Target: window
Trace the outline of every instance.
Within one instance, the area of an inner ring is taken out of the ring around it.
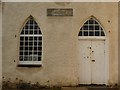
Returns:
[[[103,29],[99,23],[98,24],[98,20],[97,22],[94,18],[91,17],[90,19],[86,21],[82,27],[81,26],[80,31],[78,35],[79,36],[88,36],[86,37],[91,36],[98,36],[101,37],[99,36],[104,37],[105,35],[105,33]]]
[[[21,33],[20,34],[20,40],[19,55],[19,64],[22,65],[39,65],[41,64],[42,54],[42,34],[40,28],[36,22],[33,17],[30,17],[22,29]]]

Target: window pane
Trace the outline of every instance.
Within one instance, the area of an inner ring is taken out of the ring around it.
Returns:
[[[38,50],[42,50],[42,47],[38,47]]]
[[[101,30],[103,30],[102,27]]]
[[[30,52],[29,50],[29,55],[33,54],[32,53],[32,51]]]
[[[99,24],[96,22],[95,20],[95,24]]]
[[[20,58],[20,61],[23,61],[23,56],[18,57]]]
[[[37,47],[34,47],[34,50],[37,50]]]
[[[41,57],[38,57],[38,61],[41,61]]]
[[[29,47],[33,47],[33,42],[31,41],[28,42]]]
[[[89,24],[94,24],[94,21],[93,20],[89,20]]]
[[[39,34],[41,34],[40,28],[39,30]]]
[[[83,29],[84,30],[88,30],[88,26],[84,26]]]
[[[29,45],[28,44],[28,42],[25,42],[25,46]]]
[[[82,36],[82,31],[80,31],[78,36]]]
[[[34,52],[34,54],[37,54],[37,52]]]
[[[89,35],[89,36],[93,36],[94,34],[93,30],[92,33],[90,30]]]
[[[89,26],[89,30],[94,30],[94,26]]]
[[[28,52],[24,52],[24,55],[28,55]]]
[[[25,41],[29,40],[28,39],[28,37],[25,37]]]
[[[39,30],[34,30],[34,34],[37,34],[37,31]]]
[[[22,42],[20,42],[20,46],[23,46],[25,44]]]
[[[42,45],[42,42],[38,42],[38,45]]]
[[[39,40],[42,40],[42,37],[39,37]]]
[[[28,34],[28,30],[25,30],[25,34]]]
[[[38,52],[38,55],[42,55],[42,52]]]
[[[29,40],[32,41],[33,39],[33,37],[29,37]]]
[[[24,30],[22,30],[21,34],[24,34]]]
[[[24,61],[28,61],[29,60],[28,56],[24,56]]]
[[[23,41],[24,39],[24,37],[20,37],[20,40]]]
[[[84,32],[84,36],[88,36],[88,32]]]
[[[29,47],[29,50],[32,50],[32,47]]]
[[[33,56],[33,61],[38,61],[38,56],[36,55]]]
[[[25,50],[28,50],[28,47],[25,47]]]
[[[30,20],[30,24],[33,24],[33,20]]]
[[[86,21],[85,24],[88,24],[88,21]]]
[[[23,55],[23,52],[20,52],[20,55]]]
[[[34,40],[37,41],[37,37],[34,37]]]
[[[32,56],[30,56],[29,59],[29,61],[33,61],[32,58]]]
[[[39,26],[35,26],[35,29],[39,28],[37,27]]]
[[[23,47],[20,47],[20,50],[23,50]]]
[[[26,24],[25,29],[28,29],[28,26]]]
[[[33,30],[30,30],[30,34],[33,34]]]
[[[34,42],[34,46],[37,46],[37,42]]]
[[[99,30],[99,26],[95,26],[95,30]]]
[[[99,31],[95,31],[95,36],[99,36],[100,35]]]
[[[101,35],[101,36],[105,36],[104,32],[102,30]]]
[[[82,27],[81,26],[80,31],[82,31]]]

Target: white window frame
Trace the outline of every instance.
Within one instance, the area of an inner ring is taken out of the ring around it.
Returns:
[[[101,25],[95,18],[92,17],[87,20],[86,21],[80,29],[79,33],[82,32],[82,34],[83,35],[79,35],[78,33],[78,39],[105,39],[106,34],[102,26]],[[90,33],[89,34],[90,31],[94,33],[94,35],[92,36],[88,36],[90,35],[86,36],[84,35],[83,32],[88,32],[89,35]],[[95,35],[95,31],[98,31],[99,32],[99,36],[97,36]],[[93,20],[93,24],[89,24],[89,21],[90,19]],[[94,29],[92,30],[89,29],[89,25],[90,26],[93,26]],[[97,30],[95,30],[95,26],[99,26],[99,29]],[[85,26],[87,26],[88,28],[88,30],[82,28]],[[104,36],[101,35],[101,32],[105,33],[104,34]],[[84,24],[87,22],[88,22],[88,24]],[[97,23],[98,24],[95,23],[96,21]]]
[[[78,39],[98,39],[105,40],[105,36],[79,36]]]
[[[30,29],[30,24],[31,26],[30,22],[31,18],[32,18],[33,20],[33,21],[37,22],[33,19],[33,18],[33,17],[30,17],[27,22],[29,22],[29,23],[28,27],[29,26],[28,30],[32,30],[33,32],[33,34],[30,34],[30,32],[27,34],[25,34],[25,28],[26,24],[25,25],[22,29],[21,33],[22,33],[23,29],[24,30],[24,34],[21,34],[20,35],[20,37],[24,37],[24,41],[22,42],[26,43],[24,42],[28,42],[27,49],[28,47],[28,50],[23,49],[23,51],[19,49],[19,60],[19,65],[27,65],[25,66],[32,65],[42,65],[42,43],[43,40],[42,39],[40,40],[39,38],[42,38],[42,33],[40,35],[38,30],[42,31],[39,29],[41,28],[37,29],[35,30],[37,30],[37,34],[34,34],[34,29],[35,31],[34,27],[33,29]],[[31,50],[32,52],[32,54],[29,54],[29,50],[30,50],[29,47],[30,49],[29,45],[29,41],[30,43],[29,38],[30,36],[31,38],[32,36],[33,40],[30,41],[33,43],[32,46],[32,48],[35,48],[36,46],[37,50]],[[34,56],[37,55],[37,60],[38,61],[33,61],[33,57],[34,59],[33,55]],[[20,42],[22,41],[20,40],[19,44],[20,46],[18,47],[20,48],[21,47],[25,48],[26,47],[25,43],[22,47],[20,44]],[[26,56],[27,56],[28,60],[29,61],[24,61],[25,57],[24,56]],[[25,51],[27,51],[28,55],[25,55],[25,53],[24,55]],[[28,41],[25,40],[25,36],[26,37],[28,38]],[[20,60],[20,56],[21,56],[22,56],[23,60]],[[20,55],[20,51],[21,52],[23,53],[23,57],[22,55]],[[34,46],[35,41],[36,43],[37,41],[37,45]],[[32,57],[32,61],[30,61],[30,59],[28,58]],[[35,38],[36,36],[37,40],[34,40],[34,36]],[[38,51],[38,48],[41,48],[41,50]],[[36,25],[35,22],[33,25],[32,23],[33,26]],[[41,45],[38,45],[38,43],[41,43]],[[37,53],[37,54],[34,54],[36,51]],[[39,27],[38,24],[37,24],[37,27]],[[41,55],[38,54],[38,53],[41,53]],[[39,61],[38,59],[39,57],[40,59]]]

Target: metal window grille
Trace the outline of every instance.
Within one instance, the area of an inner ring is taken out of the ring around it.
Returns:
[[[86,21],[82,27],[81,26],[80,31],[78,35],[79,36],[105,36],[105,33],[103,29],[99,23],[93,18],[90,18],[90,19]]]
[[[19,56],[20,54],[19,59],[21,61],[41,61],[42,55],[42,34],[40,28],[36,22],[33,18],[30,18],[22,29],[20,36],[20,47]]]

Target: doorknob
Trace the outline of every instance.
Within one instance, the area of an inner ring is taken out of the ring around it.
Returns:
[[[95,60],[92,60],[92,62],[95,62]]]

